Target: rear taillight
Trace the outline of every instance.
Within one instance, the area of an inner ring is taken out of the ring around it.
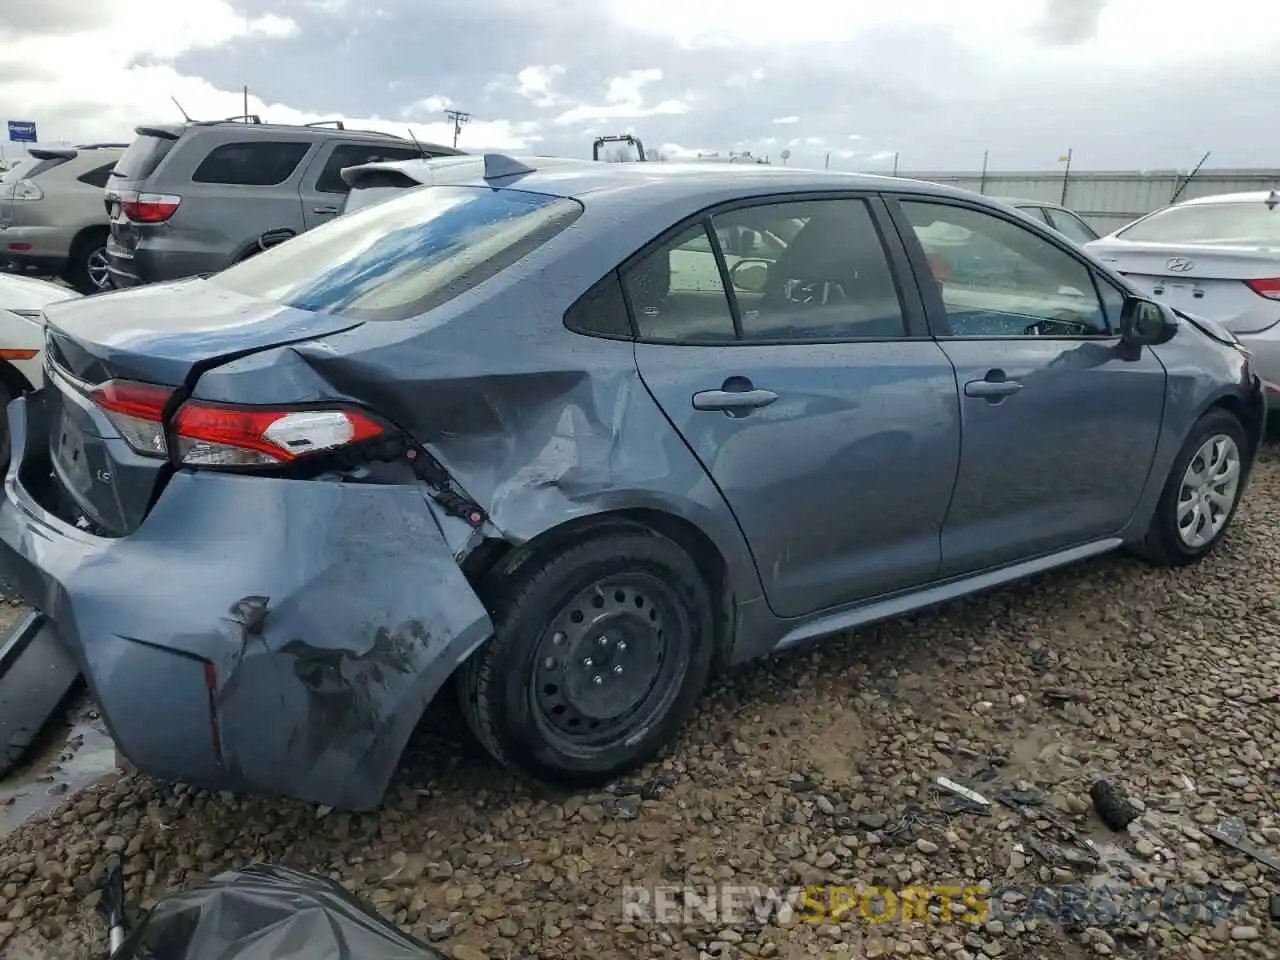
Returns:
[[[16,182],[7,194],[9,199],[16,201],[38,201],[44,198],[43,190],[31,179],[23,179]]]
[[[165,222],[173,216],[181,202],[181,197],[176,195],[166,195],[147,193],[124,192],[119,195],[123,213],[131,222],[148,224]]]
[[[223,406],[189,403],[179,409],[175,421],[181,463],[192,465],[235,466],[267,466],[288,463],[310,454],[328,452],[378,436],[385,431],[380,424],[357,411],[337,408],[303,411]]]
[[[141,455],[161,457],[168,456],[163,422],[163,412],[172,394],[170,389],[151,385],[121,381],[110,381],[96,388],[90,395],[91,399],[107,416],[133,450]]]
[[[178,445],[178,460],[185,465],[249,467],[283,465],[314,454],[330,452],[385,434],[385,426],[358,410],[340,407],[304,410],[228,405],[189,401],[179,407],[173,419],[173,432]],[[168,457],[163,413],[173,393],[166,388],[115,380],[96,389],[91,395],[95,403],[103,410],[132,449],[145,456]]]
[[[1280,278],[1267,278],[1269,279],[1245,280],[1245,284],[1258,295],[1273,300],[1280,300]]]

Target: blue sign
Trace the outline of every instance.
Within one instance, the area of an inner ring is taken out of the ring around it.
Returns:
[[[38,143],[36,121],[20,121],[8,120],[8,139],[12,142]]]

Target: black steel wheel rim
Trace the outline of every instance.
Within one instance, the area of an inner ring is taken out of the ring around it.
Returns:
[[[582,590],[560,609],[537,642],[531,687],[533,713],[541,734],[561,752],[586,758],[623,743],[659,720],[674,702],[690,660],[687,648],[681,641],[690,628],[687,610],[671,587],[651,574],[635,572],[608,576]]]

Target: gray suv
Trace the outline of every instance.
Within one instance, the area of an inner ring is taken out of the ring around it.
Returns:
[[[136,137],[112,171],[104,193],[111,231],[105,252],[112,285],[118,288],[213,273],[328,220],[339,214],[349,188],[340,175],[343,168],[372,162],[459,154],[456,149],[436,144],[424,144],[386,133],[348,130],[338,121],[302,126],[264,123],[256,116],[215,121],[136,127]]]

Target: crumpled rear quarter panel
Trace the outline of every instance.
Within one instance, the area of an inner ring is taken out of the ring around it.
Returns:
[[[212,787],[277,793],[351,809],[376,807],[422,710],[465,653],[493,632],[489,618],[447,548],[421,487],[243,477],[212,473],[177,472],[140,528],[127,539],[105,540],[79,532],[46,513],[21,490],[10,472],[10,493],[0,510],[0,540],[27,600],[49,614],[82,666],[122,752],[144,772]],[[18,400],[9,411],[16,455],[26,446],[28,400]],[[212,666],[212,690],[207,687],[205,662]]]

